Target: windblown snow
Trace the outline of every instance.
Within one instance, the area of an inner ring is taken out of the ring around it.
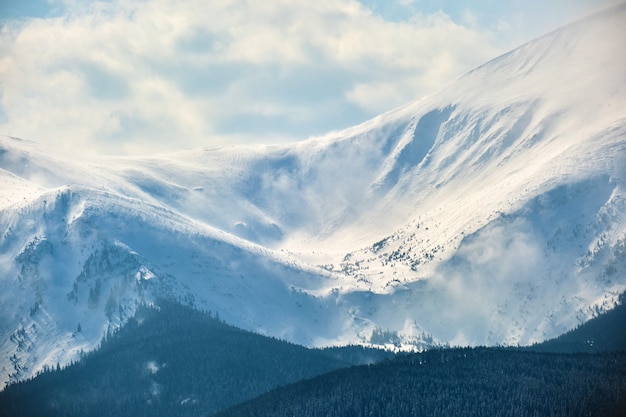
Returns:
[[[467,344],[527,344],[553,337],[613,306],[626,285],[626,56],[622,52],[626,31],[626,4],[551,33],[482,65],[429,97],[391,111],[354,128],[286,145],[205,149],[146,157],[81,157],[56,154],[29,141],[0,137],[0,383],[31,377],[45,366],[64,364],[96,346],[103,336],[130,318],[138,303],[165,297],[217,313],[225,321],[247,329],[311,346],[357,343],[419,349],[432,343]]]

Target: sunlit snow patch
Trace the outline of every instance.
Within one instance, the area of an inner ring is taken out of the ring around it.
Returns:
[[[147,281],[157,277],[157,276],[148,269],[142,266],[135,275],[135,279],[138,281]]]

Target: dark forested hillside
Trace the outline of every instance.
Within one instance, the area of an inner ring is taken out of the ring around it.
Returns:
[[[619,351],[626,352],[626,292],[620,296],[620,303],[614,308],[600,315],[572,330],[558,337],[533,346],[530,349],[537,351],[550,352],[567,352],[571,353],[580,352],[614,352]]]
[[[60,416],[64,415],[91,416],[148,415],[179,416],[209,415],[227,407],[262,394],[270,389],[352,364],[342,358],[365,362],[390,353],[353,347],[343,352],[314,350],[237,329],[206,313],[202,313],[173,303],[160,300],[157,307],[140,307],[134,319],[103,343],[100,349],[87,355],[79,362],[62,370],[52,370],[43,373],[32,380],[9,386],[0,395],[0,416]]]
[[[215,316],[159,299],[158,307],[141,306],[126,326],[108,337],[97,351],[85,355],[79,362],[64,369],[49,370],[28,381],[8,386],[0,395],[0,416],[117,416],[121,415],[180,416],[301,416],[588,416],[626,416],[626,352],[624,342],[625,307],[623,303],[613,310],[558,338],[530,348],[467,348],[442,349],[396,356],[389,352],[355,346],[317,350],[306,348],[241,330],[225,324]]]
[[[494,348],[457,349],[438,350],[398,357],[380,364],[344,369],[279,389],[220,414],[220,417],[250,416],[263,417],[319,416],[332,417],[383,416],[387,417],[434,416],[626,416],[626,354],[553,354]]]
[[[526,348],[485,348],[443,349],[397,357],[392,360],[370,366],[362,366],[339,370],[271,392],[219,415],[223,417],[246,416],[273,417],[294,416],[444,416],[626,416],[626,294],[622,294],[619,305],[560,337]]]

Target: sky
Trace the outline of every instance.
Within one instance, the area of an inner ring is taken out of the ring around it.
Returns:
[[[435,92],[478,65],[532,39],[620,1],[608,0],[440,0],[256,0],[0,0],[0,134],[31,140],[64,151],[115,154],[142,154],[227,145],[281,143],[300,140],[356,125],[376,115]]]

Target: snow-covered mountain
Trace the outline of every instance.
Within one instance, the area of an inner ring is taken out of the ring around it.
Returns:
[[[621,52],[626,33],[626,4],[551,33],[482,65],[437,93],[347,130],[287,145],[204,149],[147,157],[87,157],[57,154],[30,142],[3,136],[0,142],[0,382],[31,377],[45,365],[64,364],[96,346],[107,331],[126,322],[139,302],[165,297],[217,313],[228,323],[310,346],[352,343],[421,347],[431,343],[474,344],[527,344],[560,334],[613,305],[626,284],[626,57]]]

